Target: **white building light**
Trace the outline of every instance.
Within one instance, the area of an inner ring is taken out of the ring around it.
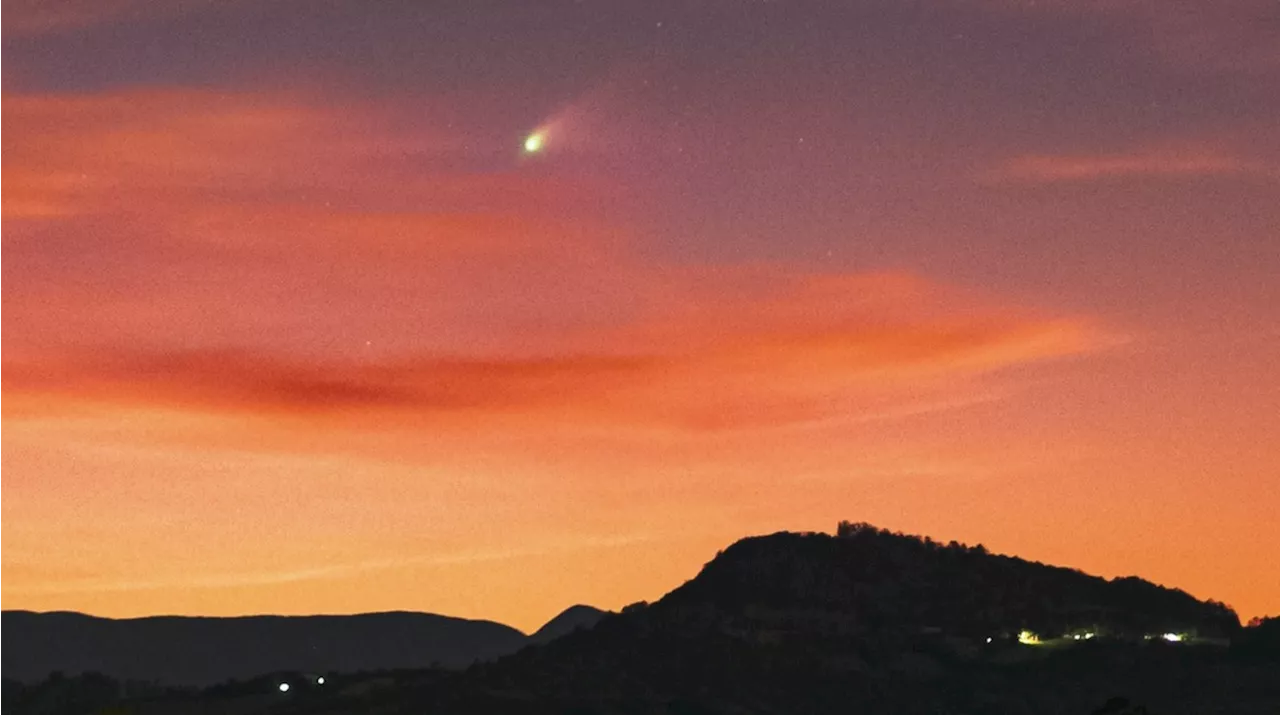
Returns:
[[[281,682],[278,687],[279,691],[283,693],[290,691],[290,685],[286,682]]]

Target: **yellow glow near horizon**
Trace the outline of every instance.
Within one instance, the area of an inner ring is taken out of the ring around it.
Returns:
[[[1040,640],[1037,635],[1027,630],[1022,630],[1018,635],[1018,640],[1020,644],[1032,645],[1039,644]]]

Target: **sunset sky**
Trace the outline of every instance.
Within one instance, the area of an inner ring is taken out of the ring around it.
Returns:
[[[414,610],[495,619],[529,631],[574,602],[610,608],[662,596],[738,537],[782,530],[830,530],[843,518],[1112,576],[1134,574],[1232,605],[1244,617],[1280,613],[1280,177],[1280,7],[1272,0],[708,0],[704,1],[6,0],[3,20],[3,607],[108,615],[314,613]]]

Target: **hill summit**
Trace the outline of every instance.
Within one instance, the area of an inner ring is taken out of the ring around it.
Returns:
[[[608,612],[588,605],[578,604],[569,607],[546,623],[535,632],[529,636],[529,642],[537,644],[543,644],[577,630],[592,627],[608,614]]]
[[[1108,580],[1078,571],[989,553],[984,547],[941,542],[882,530],[868,524],[841,522],[835,535],[784,533],[743,539],[730,546],[704,567],[698,576],[666,596],[659,604],[662,609],[693,612],[713,610],[731,629],[802,634],[812,631],[856,633],[907,629],[981,640],[1030,633],[1040,638],[1089,634],[1133,640],[1174,634],[1182,638],[1228,638],[1241,626],[1235,613],[1222,603],[1199,601],[1183,591],[1165,588],[1132,576]]]

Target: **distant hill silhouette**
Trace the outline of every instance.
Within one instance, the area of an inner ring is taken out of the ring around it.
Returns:
[[[546,623],[529,637],[529,642],[537,644],[543,644],[566,635],[579,629],[590,628],[606,616],[609,612],[586,605],[579,604],[568,608]]]
[[[165,617],[110,619],[69,612],[39,613],[13,610],[2,613],[4,678],[22,681],[41,680],[56,670],[69,675],[95,671],[120,680],[156,681],[169,684],[207,685],[233,678],[243,679],[271,671],[289,670],[334,672],[439,666],[455,668],[514,652],[533,640],[514,628],[490,621],[461,619],[423,613],[395,612],[339,616]],[[577,605],[544,626],[535,642],[545,642],[603,612]]]

